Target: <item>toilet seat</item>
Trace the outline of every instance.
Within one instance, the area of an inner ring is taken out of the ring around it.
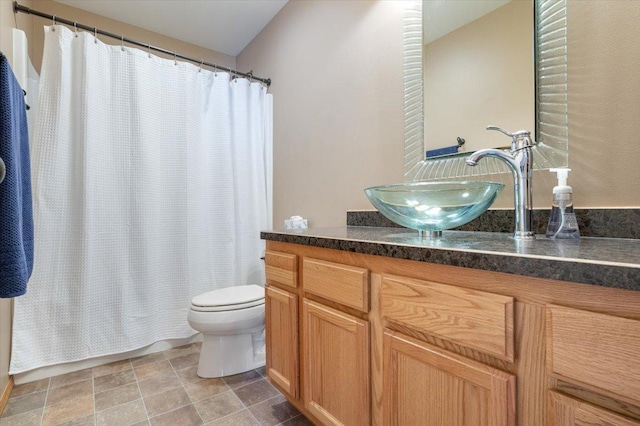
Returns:
[[[264,300],[265,296],[263,287],[256,285],[245,285],[243,286],[236,286],[219,289],[207,292],[194,297],[191,302],[191,309],[195,311],[204,312],[211,312],[230,311],[244,309],[264,304]]]

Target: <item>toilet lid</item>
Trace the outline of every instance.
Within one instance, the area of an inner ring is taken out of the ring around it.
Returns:
[[[197,310],[210,310],[207,308],[218,308],[214,310],[232,310],[245,308],[258,305],[264,303],[265,292],[263,287],[256,285],[245,285],[243,286],[236,286],[219,289],[204,293],[194,297],[191,303],[193,308]]]

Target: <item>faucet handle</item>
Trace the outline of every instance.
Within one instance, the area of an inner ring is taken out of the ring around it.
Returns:
[[[533,146],[531,139],[531,132],[526,130],[522,130],[512,133],[505,130],[497,126],[490,125],[485,129],[490,130],[495,130],[500,132],[512,138],[511,147],[511,152],[524,148]]]

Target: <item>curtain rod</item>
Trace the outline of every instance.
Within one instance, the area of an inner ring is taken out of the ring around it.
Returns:
[[[61,23],[88,31],[115,39],[119,40],[123,43],[127,43],[165,54],[195,63],[202,66],[204,65],[222,71],[226,71],[235,75],[245,77],[251,80],[255,80],[264,83],[267,87],[271,85],[271,79],[255,77],[252,72],[244,73],[235,70],[182,55],[176,52],[153,46],[149,44],[126,38],[126,37],[88,26],[72,21],[31,9],[31,8],[23,6],[14,1],[14,13],[20,12],[33,15],[52,20],[53,23]]]

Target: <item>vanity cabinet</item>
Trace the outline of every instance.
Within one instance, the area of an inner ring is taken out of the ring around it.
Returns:
[[[367,315],[369,308],[369,270],[268,249],[265,255],[267,284],[266,298],[267,377],[291,402],[314,422],[326,425],[370,425],[371,408],[370,389],[370,329]]]
[[[427,424],[440,425],[515,425],[515,375],[500,370],[471,359],[386,329],[384,334],[383,347],[384,358],[383,377],[385,425]],[[514,298],[427,281],[382,274],[381,282],[382,318],[389,326],[398,325],[457,345],[464,346],[512,362],[514,361]]]
[[[640,321],[579,309],[551,304],[546,307],[547,343],[547,369],[551,376],[560,381],[571,384],[571,389],[577,393],[585,393],[589,391],[604,396],[609,404],[622,404],[629,407],[640,406]],[[633,425],[640,426],[640,422],[611,412],[605,409],[576,398],[572,398],[552,390],[549,394],[548,408],[550,425],[566,426],[573,425]]]
[[[550,280],[279,242],[268,240],[267,299],[267,377],[309,419],[317,425],[475,425],[562,426],[579,425],[640,426],[640,292]]]
[[[265,255],[265,270],[267,285],[265,291],[265,323],[266,345],[266,374],[271,381],[279,386],[281,391],[287,396],[296,400],[299,396],[299,321],[299,299],[297,294],[298,280],[297,272],[298,268],[296,255],[266,250]]]
[[[305,374],[304,387],[305,391],[304,404],[306,408],[326,425],[370,425],[369,358],[369,322],[312,301],[305,300],[303,309],[304,357]]]
[[[370,369],[369,322],[366,318],[369,308],[369,269],[304,257],[302,261],[302,287],[305,297],[303,304],[303,362],[305,371],[304,384],[304,406],[325,425],[370,425]]]
[[[548,408],[549,413],[548,420],[548,426],[640,426],[640,422],[620,415],[598,407],[553,391],[549,391]]]
[[[286,291],[272,287],[266,287],[265,308],[266,354],[266,367],[267,375],[273,382],[277,383],[286,394],[293,398],[298,398],[299,380],[299,354],[298,331],[298,297]]]
[[[515,376],[425,343],[388,330],[384,335],[384,403],[385,425],[433,425],[466,426],[515,425]]]

